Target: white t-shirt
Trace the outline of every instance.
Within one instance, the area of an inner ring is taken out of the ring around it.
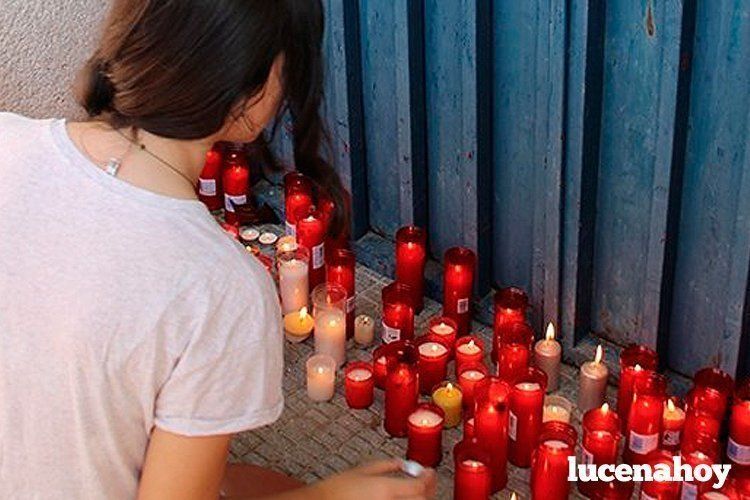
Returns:
[[[283,341],[277,292],[266,270],[238,244],[227,237],[200,202],[170,198],[143,190],[107,174],[88,161],[69,139],[63,120],[34,120],[0,112],[0,498],[134,498],[150,432],[154,426],[180,435],[197,436],[232,433],[269,424],[278,418],[282,410]]]

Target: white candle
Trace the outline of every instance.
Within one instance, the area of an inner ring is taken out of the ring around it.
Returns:
[[[452,334],[456,331],[452,326],[447,324],[441,321],[440,323],[433,325],[430,330],[434,334],[438,336],[447,336]]]
[[[293,311],[297,311],[308,306],[309,289],[308,274],[308,263],[301,259],[292,258],[292,259],[279,261],[279,288],[281,299],[283,314],[287,314]]]
[[[443,417],[432,411],[425,409],[420,409],[413,412],[409,417],[410,423],[418,427],[433,427],[442,424]]]
[[[309,398],[315,401],[328,401],[333,397],[335,385],[335,375],[336,365],[334,359],[327,355],[315,354],[308,359],[306,364],[307,370],[307,391]]]
[[[355,330],[354,335],[355,342],[360,345],[366,346],[371,344],[374,339],[375,324],[371,317],[363,314],[356,317],[354,325]]]
[[[365,381],[372,378],[373,374],[371,370],[369,370],[362,368],[357,368],[352,370],[347,373],[347,377],[353,381],[360,382]]]
[[[475,344],[473,340],[471,340],[468,342],[460,345],[455,349],[463,354],[469,355],[474,354],[480,351],[480,348]]]
[[[428,357],[440,357],[448,352],[447,348],[439,342],[425,342],[419,346],[419,352],[421,356]]]
[[[593,361],[582,364],[580,371],[579,400],[578,405],[581,412],[584,413],[591,409],[600,407],[603,403],[606,395],[606,390],[608,378],[608,370],[606,366],[602,361],[603,353],[601,344],[597,348],[595,358]]]
[[[477,370],[473,370],[465,370],[460,373],[460,377],[469,381],[476,381],[481,380],[485,378],[485,374]]]
[[[557,390],[558,386],[561,357],[561,344],[555,340],[555,329],[550,321],[547,328],[545,339],[538,341],[535,346],[534,353],[535,364],[546,374],[548,379],[547,392],[553,392]]]
[[[339,366],[343,365],[346,359],[345,347],[346,339],[346,329],[345,314],[343,310],[333,308],[322,310],[316,313],[314,334],[315,344],[315,352],[318,354],[326,354],[332,357]]]
[[[570,412],[568,409],[561,406],[553,405],[545,405],[543,409],[543,422],[554,421],[568,423],[570,422]]]

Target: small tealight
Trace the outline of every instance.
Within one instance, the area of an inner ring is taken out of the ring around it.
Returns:
[[[255,241],[260,236],[260,232],[256,229],[251,227],[242,229],[240,233],[240,237],[246,244]]]
[[[259,240],[260,243],[264,245],[271,245],[275,243],[278,239],[278,236],[273,233],[269,232],[264,232],[264,233],[260,235]]]

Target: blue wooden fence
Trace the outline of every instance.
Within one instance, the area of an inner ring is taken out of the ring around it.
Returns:
[[[331,129],[336,165],[354,195],[354,232],[368,242],[391,239],[399,226],[414,222],[428,228],[432,255],[438,260],[447,247],[462,244],[478,250],[481,270],[478,298],[495,286],[520,285],[532,293],[537,327],[549,319],[559,323],[568,352],[575,353],[601,339],[620,345],[635,341],[657,346],[667,367],[686,375],[709,363],[740,374],[750,369],[748,286],[750,249],[750,2],[739,0],[523,0],[326,0],[327,99],[324,111]]]

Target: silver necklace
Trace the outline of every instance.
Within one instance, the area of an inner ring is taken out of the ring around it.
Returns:
[[[134,139],[127,137],[120,129],[115,129],[116,132],[126,140],[168,168],[174,173],[178,175],[190,185],[191,189],[195,189],[195,183],[177,168],[151,151],[142,143]],[[121,163],[122,162],[111,158],[105,167],[107,172],[116,177],[116,175]]]

